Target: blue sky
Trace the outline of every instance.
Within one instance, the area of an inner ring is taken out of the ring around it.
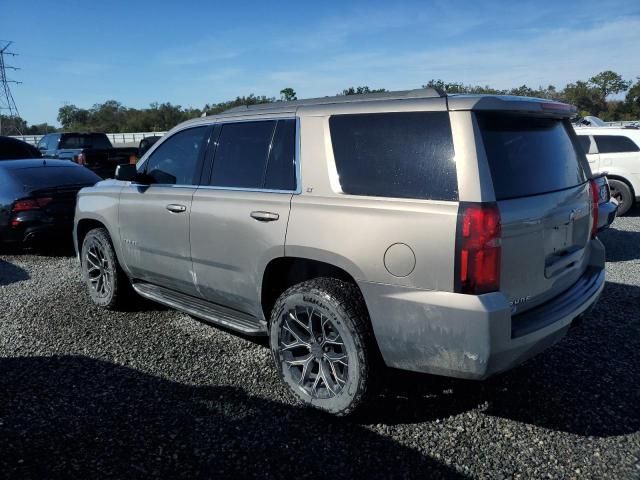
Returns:
[[[505,88],[525,84],[532,86],[551,83],[559,87],[577,79],[585,79],[600,71],[611,68],[631,80],[640,75],[640,1],[510,1],[350,2],[346,1],[296,2],[134,1],[33,1],[3,0],[0,21],[0,39],[14,40],[13,50],[20,54],[12,63],[23,69],[10,75],[24,83],[12,88],[21,115],[30,123],[56,123],[57,109],[66,102],[85,108],[112,98],[132,107],[144,107],[155,101],[196,107],[248,94],[278,96],[282,87],[292,86],[301,98],[334,94],[349,86],[366,85],[391,89],[417,88],[432,78]]]

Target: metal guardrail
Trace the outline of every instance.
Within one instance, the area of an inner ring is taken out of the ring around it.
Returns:
[[[640,120],[635,120],[633,121],[613,121],[605,122],[606,125],[609,126],[625,127],[626,126],[640,126]]]
[[[107,136],[113,145],[123,144],[138,143],[144,138],[152,136],[163,136],[166,132],[143,132],[121,133],[106,133]],[[22,135],[12,137],[26,142],[31,144],[36,145],[44,135]]]

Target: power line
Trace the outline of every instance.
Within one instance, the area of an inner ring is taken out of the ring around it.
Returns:
[[[19,113],[10,88],[10,83],[17,84],[23,83],[8,78],[6,72],[10,70],[16,71],[20,68],[5,64],[5,56],[9,56],[16,57],[16,53],[7,50],[14,43],[11,41],[0,41],[0,135],[4,134],[9,134],[13,132],[19,135],[23,134],[20,128]],[[8,125],[3,133],[2,117],[8,118]],[[4,115],[3,112],[8,110],[8,114]]]

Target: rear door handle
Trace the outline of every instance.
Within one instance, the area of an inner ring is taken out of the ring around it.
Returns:
[[[173,213],[181,213],[186,211],[187,207],[183,205],[175,204],[167,204],[166,209]]]
[[[275,221],[279,219],[279,214],[277,213],[262,211],[254,211],[252,212],[251,212],[250,216],[255,219],[262,222],[266,222]]]

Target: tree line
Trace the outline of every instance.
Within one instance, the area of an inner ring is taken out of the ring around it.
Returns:
[[[204,105],[200,108],[187,108],[169,103],[151,103],[148,108],[130,108],[115,100],[110,100],[87,109],[71,104],[64,105],[59,110],[57,119],[63,128],[59,128],[46,124],[27,125],[26,120],[2,118],[2,129],[5,135],[9,129],[28,134],[43,134],[58,130],[67,131],[96,131],[107,132],[166,131],[182,121],[199,116],[206,112],[209,116],[238,106],[296,100],[297,96],[294,88],[288,87],[281,90],[279,98],[253,95],[239,96],[232,100]],[[468,85],[458,82],[448,82],[438,79],[433,79],[421,86],[425,88],[434,88],[445,93],[496,94],[518,95],[552,99],[576,105],[581,116],[594,115],[606,121],[640,119],[640,76],[633,82],[625,79],[617,73],[609,70],[601,72],[587,80],[581,80],[567,84],[562,90],[552,85],[535,88],[524,85],[508,89],[497,89],[487,85]],[[366,86],[344,88],[338,95],[354,95],[388,91],[385,89],[372,89]],[[615,99],[611,96],[625,94],[623,98]]]

